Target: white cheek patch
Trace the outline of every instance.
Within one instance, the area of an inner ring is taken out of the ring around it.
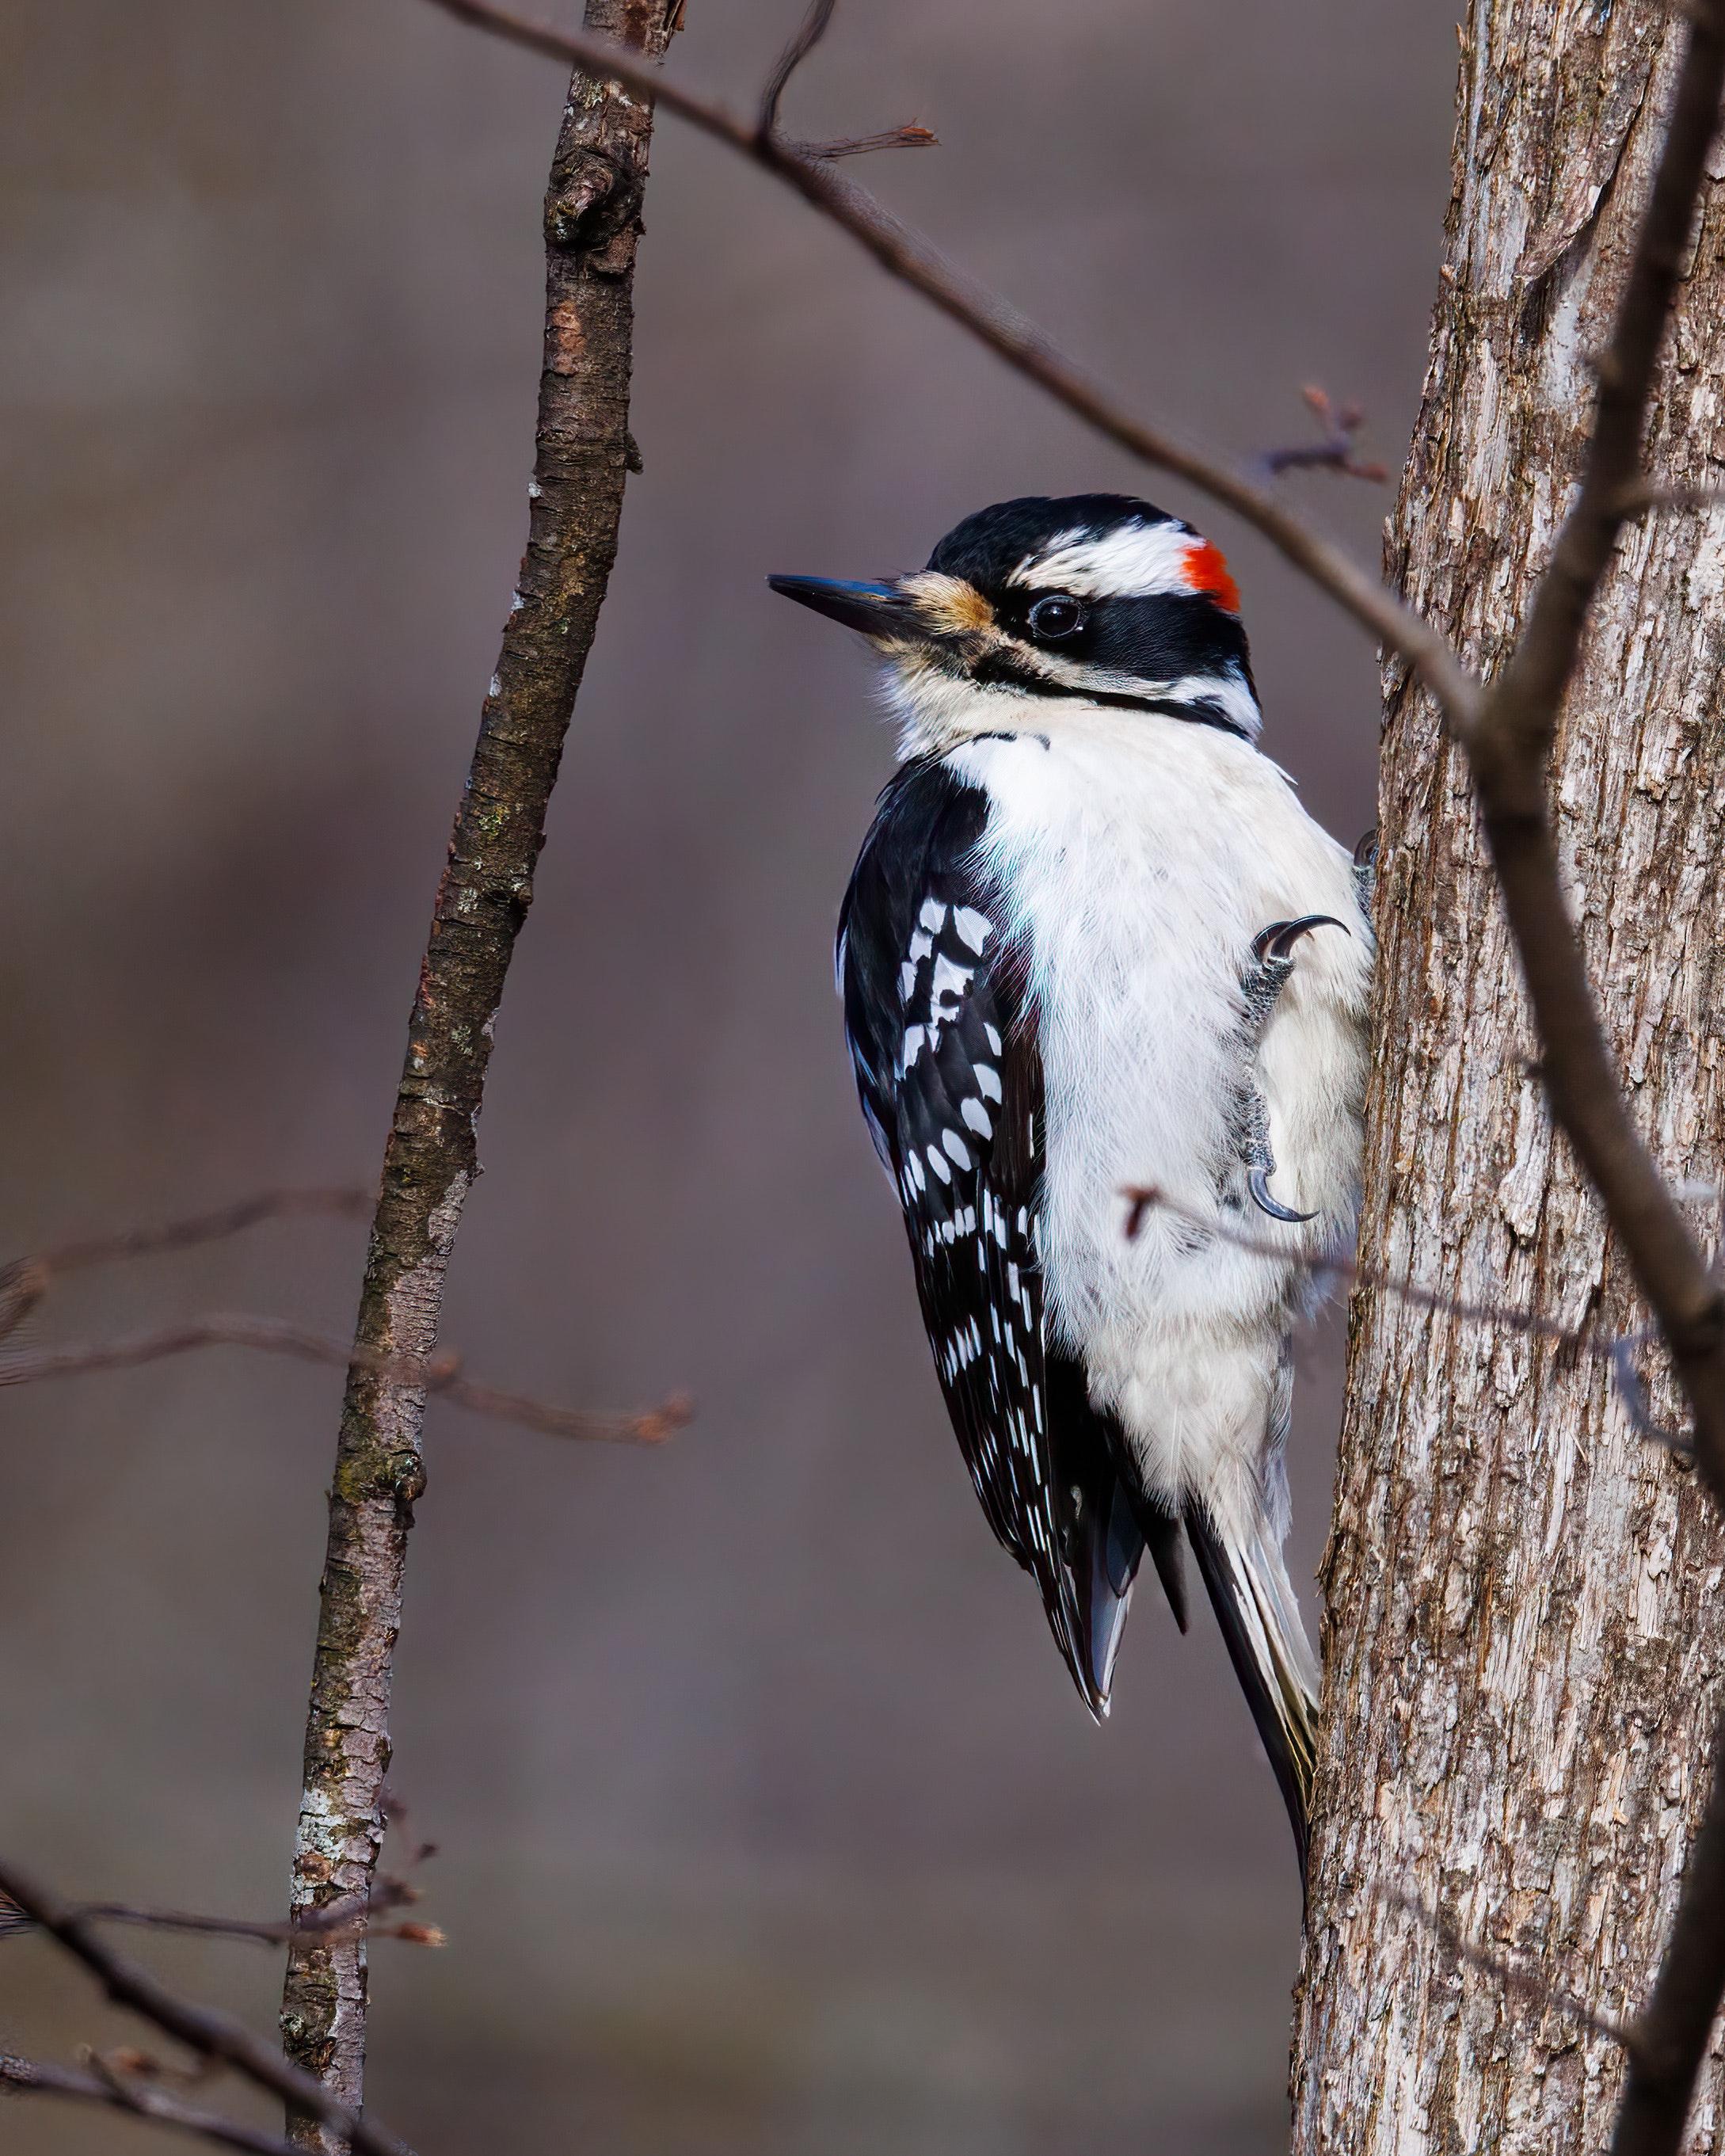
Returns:
[[[978,733],[1015,729],[1037,721],[1027,717],[1027,701],[1022,694],[1006,688],[982,685],[929,665],[889,661],[879,680],[883,701],[899,732],[902,755],[920,754],[932,745],[952,746]]]
[[[1171,701],[1201,702],[1216,708],[1235,728],[1255,742],[1262,728],[1262,714],[1251,691],[1238,669],[1231,665],[1217,675],[1189,675],[1170,684],[1166,692]]]
[[[1163,522],[1127,525],[1097,537],[1083,528],[1057,535],[1040,553],[1028,557],[1016,567],[1009,581],[1018,586],[1047,586],[1081,598],[1185,595],[1193,590],[1188,556],[1203,542],[1192,528],[1176,519]]]

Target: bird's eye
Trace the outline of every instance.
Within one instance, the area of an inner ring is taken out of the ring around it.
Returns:
[[[1080,601],[1070,595],[1057,593],[1039,599],[1029,610],[1028,619],[1032,633],[1041,641],[1055,641],[1068,638],[1081,629],[1086,618],[1085,608]]]

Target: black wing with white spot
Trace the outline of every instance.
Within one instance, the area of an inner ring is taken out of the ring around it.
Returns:
[[[1014,946],[980,852],[988,797],[932,757],[907,763],[885,790],[844,904],[838,952],[847,1034],[865,1114],[903,1207],[925,1321],[947,1405],[980,1500],[998,1537],[1037,1580],[1054,1632],[1086,1702],[1101,1711],[1143,1538],[1112,1428],[1090,1409],[1076,1367],[1045,1349],[1039,1228],[1043,1134],[1042,1072],[1023,951]]]

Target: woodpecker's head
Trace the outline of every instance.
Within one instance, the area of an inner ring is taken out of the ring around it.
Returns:
[[[770,577],[773,588],[862,633],[886,660],[886,686],[911,748],[943,747],[981,732],[1043,730],[1065,712],[1097,707],[1219,727],[1251,741],[1260,724],[1237,590],[1221,552],[1189,525],[1142,501],[1106,494],[1024,498],[993,506],[967,518],[937,544],[926,569],[884,582],[855,583],[793,576]]]

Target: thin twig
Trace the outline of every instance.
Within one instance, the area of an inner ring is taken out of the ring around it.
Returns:
[[[1472,1322],[1490,1323],[1585,1351],[1597,1344],[1557,1320],[1528,1308],[1466,1300],[1417,1282],[1398,1279],[1337,1251],[1290,1250],[1286,1244],[1184,1203],[1156,1186],[1127,1186],[1122,1194],[1130,1205],[1124,1230],[1128,1240],[1137,1240],[1147,1214],[1163,1212],[1240,1251],[1292,1265],[1317,1278],[1368,1288],[1394,1301]],[[1599,1343],[1599,1359],[1609,1358],[1609,1347]]]
[[[231,1938],[280,1946],[302,1937],[391,1938],[424,1947],[439,1948],[447,1943],[441,1928],[414,1922],[377,1922],[377,1912],[418,1898],[417,1890],[393,1897],[388,1891],[392,1882],[382,1881],[367,1907],[347,1897],[303,1912],[300,1917],[278,1921],[232,1918],[197,1912],[152,1909],[113,1902],[80,1904],[74,1912],[82,1920],[183,1933]],[[18,1910],[0,1907],[0,1938],[35,1930],[33,1921]]]
[[[446,1943],[440,1928],[416,1922],[379,1923],[378,1917],[421,1901],[424,1890],[407,1877],[380,1874],[374,1881],[367,1901],[349,1894],[297,1912],[284,1921],[234,1919],[200,1913],[148,1908],[118,1902],[81,1904],[74,1912],[83,1919],[172,1931],[239,1938],[278,1944],[318,1936],[330,1941],[389,1937],[421,1946],[440,1947]],[[390,1827],[398,1829],[405,1823],[406,1807],[386,1791],[384,1806]],[[421,1843],[405,1859],[406,1869],[414,1869],[438,1854],[434,1843]],[[8,1909],[28,1928],[30,1921],[0,1897],[0,1932]]]
[[[930,130],[913,123],[861,136],[846,137],[824,142],[793,141],[782,135],[778,124],[781,100],[790,79],[825,35],[835,10],[836,0],[812,0],[803,22],[778,59],[763,87],[756,129],[762,142],[805,159],[829,161],[887,149],[935,146],[938,139]]]
[[[1602,1362],[1609,1362],[1620,1347],[1645,1344],[1645,1335],[1624,1342],[1603,1342],[1532,1308],[1467,1299],[1365,1265],[1338,1251],[1292,1251],[1271,1236],[1241,1228],[1231,1221],[1185,1204],[1155,1186],[1127,1186],[1121,1194],[1130,1204],[1125,1229],[1128,1240],[1137,1238],[1147,1214],[1163,1211],[1235,1249],[1295,1266],[1317,1278],[1366,1288],[1395,1301],[1456,1318],[1543,1338]]]
[[[793,74],[825,35],[834,12],[837,0],[812,0],[803,21],[774,64],[763,87],[757,118],[757,134],[768,142],[778,135],[779,111],[783,92]]]
[[[116,2108],[191,2137],[259,2156],[297,2156],[289,2143],[270,2133],[198,2109],[158,2087],[120,2070],[110,2058],[95,2061],[98,2071],[85,2071],[0,2052],[0,2088],[92,2102]]]
[[[244,1938],[278,1944],[309,1936],[335,1939],[393,1938],[424,1946],[442,1946],[445,1939],[439,1928],[416,1923],[379,1924],[378,1916],[419,1902],[424,1891],[407,1877],[382,1874],[374,1880],[367,1901],[350,1894],[298,1912],[285,1921],[254,1921],[109,1902],[79,1905],[72,1912],[81,1920]],[[0,1940],[37,1929],[34,1921],[7,1895],[0,1892]],[[389,1825],[398,1830],[405,1824],[407,1808],[401,1799],[385,1789],[382,1807]],[[415,1869],[438,1854],[435,1843],[424,1842],[413,1848],[405,1859],[405,1870]]]
[[[1349,403],[1337,408],[1321,385],[1306,385],[1301,394],[1325,430],[1318,441],[1270,450],[1260,459],[1265,470],[1273,476],[1296,469],[1326,469],[1370,483],[1383,484],[1389,476],[1386,467],[1379,462],[1361,460],[1356,454],[1355,439],[1364,418],[1363,409]]]
[[[1233,1221],[1189,1205],[1154,1186],[1127,1186],[1121,1192],[1130,1205],[1124,1231],[1128,1240],[1136,1240],[1149,1212],[1164,1212],[1234,1249],[1294,1266],[1319,1282],[1344,1283],[1383,1295],[1386,1299],[1470,1323],[1544,1339],[1566,1352],[1606,1368],[1635,1434],[1684,1459],[1693,1457],[1691,1440],[1654,1420],[1645,1387],[1634,1367],[1634,1353],[1656,1337],[1645,1332],[1608,1340],[1525,1306],[1472,1300],[1360,1265],[1357,1260],[1335,1250],[1292,1250],[1270,1235],[1245,1230]]]
[[[377,1922],[375,1912],[389,1905],[386,1898],[375,1897],[369,1909],[358,1907],[348,1897],[305,1912],[300,1918],[277,1922],[224,1918],[188,1912],[148,1910],[121,1904],[90,1904],[80,1912],[95,1921],[173,1932],[235,1938],[280,1945],[312,1937],[345,1941],[362,1937],[367,1940],[392,1939],[426,1948],[441,1948],[448,1943],[442,1928],[414,1921]]]
[[[339,1368],[358,1369],[392,1383],[409,1386],[470,1412],[554,1436],[597,1441],[651,1445],[662,1442],[688,1421],[693,1409],[685,1396],[675,1395],[654,1410],[609,1414],[573,1409],[465,1378],[457,1354],[444,1351],[423,1361],[385,1354],[283,1322],[243,1315],[215,1314],[129,1336],[0,1356],[0,1389],[143,1365],[178,1355],[216,1348],[235,1348],[274,1354]]]
[[[0,1341],[12,1335],[42,1300],[48,1287],[48,1276],[34,1268],[28,1260],[18,1260],[0,1270]]]
[[[1407,1890],[1388,1890],[1387,1899],[1423,1924],[1447,1958],[1491,1977],[1507,1993],[1520,1998],[1540,2010],[1554,2012],[1621,2047],[1633,2058],[1640,2039],[1635,2026],[1591,2006],[1574,1994],[1553,1986],[1535,1970],[1517,1964],[1467,1938],[1453,1921],[1430,1907]]]
[[[109,1263],[193,1247],[230,1238],[264,1222],[300,1217],[366,1218],[376,1194],[357,1185],[316,1188],[286,1188],[262,1191],[219,1209],[64,1243],[33,1254],[17,1262],[56,1276]]]
[[[1709,1794],[1699,1827],[1692,1841],[1676,1907],[1651,1996],[1635,2021],[1635,2040],[1611,2146],[1611,2156],[1673,2156],[1683,2146],[1694,2090],[1725,1993],[1725,1714],[1722,1714],[1715,1736]]]
[[[1626,521],[1655,512],[1671,511],[1696,511],[1703,512],[1725,505],[1725,488],[1714,485],[1674,484],[1641,480],[1624,489],[1615,500],[1614,511]]]
[[[221,2061],[301,2112],[311,2115],[345,2138],[358,2156],[412,2156],[403,2143],[338,2100],[320,2083],[229,2015],[193,2004],[166,1989],[152,1974],[110,1948],[90,1920],[6,1859],[0,1858],[0,1891],[87,1969],[116,2004],[133,2011],[205,2058]]]
[[[160,1224],[75,1240],[15,1260],[0,1268],[0,1340],[8,1337],[40,1301],[54,1278],[106,1263],[192,1247],[225,1239],[267,1220],[303,1216],[363,1217],[372,1199],[362,1188],[335,1188],[268,1190],[224,1208]]]
[[[795,154],[807,159],[829,161],[892,149],[938,146],[938,136],[930,129],[913,122],[860,136],[844,137],[825,141],[791,141],[785,145]]]
[[[891,215],[868,194],[780,139],[737,117],[714,98],[688,90],[635,54],[597,37],[556,29],[485,0],[430,0],[459,19],[536,53],[614,80],[771,172],[859,241],[886,270],[926,299],[1091,428],[1139,460],[1183,479],[1241,517],[1383,644],[1402,655],[1428,685],[1457,726],[1469,725],[1478,704],[1479,686],[1445,638],[1337,547],[1322,537],[1265,489],[1163,430],[1132,417],[1039,331],[997,296],[961,276],[927,240]]]

